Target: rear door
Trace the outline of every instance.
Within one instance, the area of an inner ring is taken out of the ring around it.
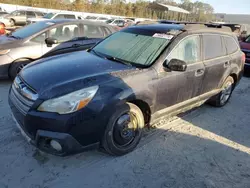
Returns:
[[[226,48],[221,36],[217,34],[205,34],[202,36],[203,46],[203,57],[204,61],[205,71],[204,81],[202,85],[201,92],[203,94],[218,88],[220,87],[220,83],[224,75],[225,71],[226,71],[231,68],[230,61],[230,56],[227,55]]]

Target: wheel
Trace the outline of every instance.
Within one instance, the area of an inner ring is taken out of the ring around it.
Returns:
[[[16,24],[14,19],[10,19],[10,26],[12,27],[16,25],[14,24]]]
[[[211,99],[209,102],[209,104],[210,104],[217,107],[221,107],[227,104],[229,100],[231,97],[234,86],[234,80],[230,75],[225,81],[223,84],[222,89],[222,91]]]
[[[9,70],[9,76],[13,81],[14,79],[19,72],[29,63],[32,61],[25,59],[22,60],[19,60],[12,63]]]
[[[111,117],[106,128],[103,138],[102,142],[102,146],[106,151],[108,153],[112,155],[119,156],[124,155],[134,150],[137,146],[140,141],[142,134],[142,130],[144,126],[144,117],[142,112],[139,107],[135,105],[130,103],[126,103],[126,104],[117,110]]]

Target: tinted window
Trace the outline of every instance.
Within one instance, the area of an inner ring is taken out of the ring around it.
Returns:
[[[100,27],[101,26],[91,25],[84,25],[84,36],[90,38],[100,38],[104,37],[104,35]]]
[[[235,41],[232,37],[224,37],[224,39],[228,53],[231,54],[237,51],[238,47],[238,46]]]
[[[190,63],[194,63],[200,61],[200,37],[198,36],[190,36],[179,43],[174,49],[171,53],[168,58],[168,62],[169,61],[172,59],[177,59],[182,60],[190,64]]]
[[[97,19],[97,17],[93,16],[88,16],[84,19]]]
[[[108,19],[103,17],[99,17],[98,20],[108,20]]]
[[[28,11],[27,10],[26,14],[28,18],[32,18],[36,17],[34,12]]]
[[[225,51],[224,45],[222,43],[221,36],[219,35],[206,35],[204,36],[203,37],[203,42],[204,50],[203,48],[204,56],[205,60],[207,60],[223,56],[226,54]]]
[[[65,15],[63,16],[67,19],[75,19],[75,15]]]
[[[36,12],[36,15],[41,17],[44,16],[44,13],[40,12]]]
[[[54,19],[65,19],[65,15],[61,14],[60,14],[56,16],[55,15]]]

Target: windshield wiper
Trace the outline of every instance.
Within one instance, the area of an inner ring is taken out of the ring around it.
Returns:
[[[92,49],[91,49],[89,50],[88,51],[88,52],[92,52],[96,55],[102,58],[106,58],[105,59],[107,58],[103,55],[102,55],[98,52]]]
[[[131,62],[124,60],[114,57],[110,56],[106,56],[106,59],[117,62],[123,64],[130,66],[132,66]]]

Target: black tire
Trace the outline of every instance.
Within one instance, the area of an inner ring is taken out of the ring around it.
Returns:
[[[218,107],[222,107],[227,104],[231,97],[234,87],[234,80],[230,75],[224,82],[222,86],[222,88],[223,90],[218,94],[211,98],[208,103],[213,106]]]
[[[22,70],[22,68],[31,62],[30,60],[24,59],[23,60],[19,60],[12,63],[9,69],[9,76],[13,81],[14,79],[18,73]]]
[[[10,23],[11,27],[15,26],[16,24],[15,20],[14,19],[10,19]]]
[[[117,110],[110,118],[104,134],[102,142],[102,146],[108,154],[117,156],[121,156],[126,154],[132,151],[136,148],[139,143],[142,136],[142,130],[144,126],[144,117],[142,112],[139,107],[135,105],[130,103],[126,103],[126,104]],[[124,141],[129,143],[123,145],[120,143]],[[134,129],[131,129],[130,125],[133,125]],[[129,137],[131,137],[131,141],[129,141]],[[132,120],[135,123],[131,123]],[[134,127],[135,125],[136,123],[136,128]]]

